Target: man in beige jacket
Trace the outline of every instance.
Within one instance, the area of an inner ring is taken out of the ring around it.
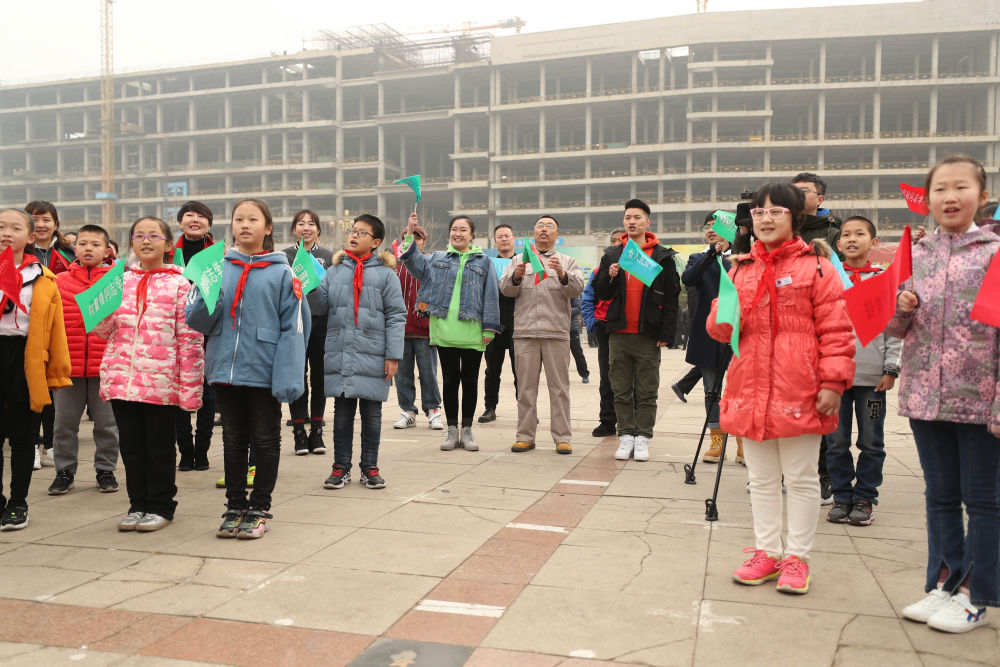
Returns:
[[[582,272],[572,257],[556,252],[554,247],[559,235],[558,221],[550,216],[541,216],[534,225],[534,244],[547,276],[537,284],[530,263],[516,260],[509,264],[500,281],[500,290],[503,295],[515,298],[514,315],[514,350],[519,387],[518,404],[518,430],[512,452],[524,452],[535,448],[535,434],[537,426],[537,399],[541,369],[544,364],[550,399],[551,432],[558,454],[572,453],[571,438],[569,383],[570,346],[570,299],[581,295],[584,287]]]

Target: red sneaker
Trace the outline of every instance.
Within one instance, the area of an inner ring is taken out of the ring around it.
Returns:
[[[748,547],[743,549],[743,553],[753,553],[754,555],[743,563],[741,567],[733,573],[734,580],[744,585],[758,585],[779,575],[778,564],[778,559],[769,555],[764,551]]]
[[[778,563],[776,568],[782,572],[777,583],[777,590],[788,593],[801,594],[808,593],[810,581],[809,568],[807,563],[796,556],[789,556]]]

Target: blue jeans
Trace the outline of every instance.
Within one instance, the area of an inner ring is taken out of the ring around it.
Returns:
[[[377,466],[380,439],[382,404],[378,401],[340,396],[334,398],[334,423],[333,430],[334,452],[334,463],[344,465],[347,469],[351,468],[355,416],[360,402],[361,424],[361,452],[360,467],[364,469]]]
[[[428,414],[431,410],[441,408],[441,396],[437,381],[437,359],[436,348],[431,347],[428,339],[416,338],[405,338],[403,356],[399,363],[398,371],[395,377],[398,402],[402,410],[417,413],[414,374],[414,364],[419,374],[421,393],[421,402],[424,414]]]
[[[859,499],[877,503],[878,489],[883,480],[882,469],[885,458],[884,439],[884,423],[886,411],[886,392],[875,392],[873,386],[856,386],[845,391],[842,396],[837,430],[827,438],[826,462],[828,474],[831,478],[834,502],[850,505]],[[851,451],[852,439],[852,427],[856,417],[858,427],[857,447],[859,452],[856,469]]]
[[[949,573],[942,589],[953,594],[968,577],[972,603],[979,606],[1000,606],[1000,440],[990,435],[985,425],[967,424],[909,419],[912,429],[925,479],[928,546],[928,564],[925,591],[929,592],[937,587],[941,568]],[[968,514],[968,528],[966,532],[963,520],[963,503]]]
[[[708,428],[720,428],[720,416],[719,399],[721,398],[722,384],[723,383],[719,382],[718,395],[713,402],[709,398],[709,394],[713,391],[716,382],[719,378],[720,372],[718,368],[712,367],[699,367],[705,395],[705,406],[708,423]],[[725,368],[721,371],[724,375]]]

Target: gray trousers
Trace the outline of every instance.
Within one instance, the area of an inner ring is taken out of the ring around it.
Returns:
[[[115,471],[119,455],[119,437],[117,425],[110,403],[105,402],[99,397],[100,377],[82,378],[72,378],[73,385],[53,392],[55,415],[53,447],[54,464],[57,471],[67,470],[75,475],[78,467],[79,429],[85,407],[89,406],[94,425],[93,434],[95,445],[94,465],[96,470]]]

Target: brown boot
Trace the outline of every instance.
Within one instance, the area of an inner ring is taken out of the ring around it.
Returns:
[[[741,436],[736,436],[736,440],[738,448],[735,460],[735,463],[740,464],[746,466],[743,451],[743,440]]]
[[[718,428],[713,428],[711,431],[711,448],[703,455],[703,461],[709,463],[718,463],[722,454],[723,439],[724,435],[722,430]]]

